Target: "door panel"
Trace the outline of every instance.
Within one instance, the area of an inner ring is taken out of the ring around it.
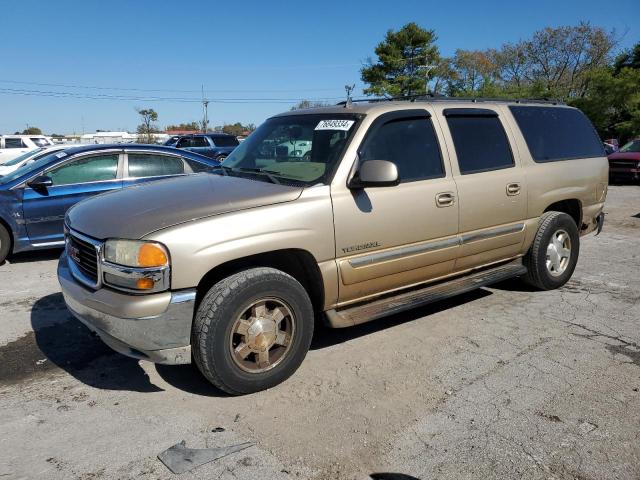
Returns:
[[[63,242],[63,232],[64,218],[67,210],[80,201],[95,195],[122,187],[122,181],[118,174],[119,153],[90,156],[72,160],[43,173],[52,176],[54,185],[45,189],[35,190],[27,186],[24,187],[23,198],[23,212],[26,224],[27,233],[32,244]]]
[[[510,140],[496,111],[484,109],[446,109],[444,113],[450,139],[453,144],[454,176],[458,191],[461,246],[455,269],[459,271],[515,256],[519,253],[525,234],[524,222],[527,212],[527,197],[525,176],[510,147]]]
[[[372,159],[394,161],[400,173],[401,182],[398,186],[352,190],[339,185],[332,187],[336,244],[336,254],[339,273],[339,303],[345,303],[360,300],[370,296],[424,282],[451,272],[458,252],[458,210],[456,186],[442,158],[436,133],[426,112],[406,111],[382,115],[372,124],[359,152],[361,162]],[[437,196],[448,192],[453,200],[444,206],[437,202]]]

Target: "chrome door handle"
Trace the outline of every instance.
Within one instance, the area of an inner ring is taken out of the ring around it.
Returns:
[[[506,191],[507,195],[512,196],[517,195],[521,192],[521,187],[520,183],[511,183],[506,186]]]
[[[451,192],[445,192],[441,193],[436,194],[436,203],[438,207],[446,207],[454,205],[455,201],[455,195]]]

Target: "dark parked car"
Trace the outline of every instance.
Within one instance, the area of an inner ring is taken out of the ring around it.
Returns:
[[[0,263],[12,252],[64,246],[63,223],[66,211],[74,204],[93,195],[157,179],[209,171],[218,166],[218,162],[195,153],[164,146],[120,144],[116,145],[95,145],[78,147],[54,152],[24,166],[0,179]]]
[[[640,180],[640,139],[636,139],[626,144],[616,152],[608,156],[609,164],[609,171],[610,181],[631,181],[636,182]]]
[[[190,150],[205,156],[221,161],[225,159],[239,144],[237,138],[232,135],[221,133],[209,133],[207,134],[198,134],[182,136],[175,145],[177,148]]]

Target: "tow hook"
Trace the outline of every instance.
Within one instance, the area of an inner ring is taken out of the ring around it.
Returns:
[[[595,236],[596,236],[600,234],[603,228],[604,223],[604,219],[605,215],[604,212],[601,212],[597,217],[596,219],[597,229]]]

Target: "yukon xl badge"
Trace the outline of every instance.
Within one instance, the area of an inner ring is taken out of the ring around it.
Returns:
[[[346,247],[342,248],[342,252],[346,253],[368,249],[381,246],[380,242],[375,241],[373,242],[369,242],[362,244]]]

